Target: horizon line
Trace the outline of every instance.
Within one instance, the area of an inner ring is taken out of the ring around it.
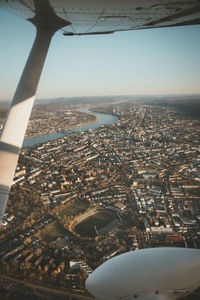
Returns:
[[[36,98],[35,101],[39,101],[59,99],[65,99],[82,98],[93,98],[93,97],[97,98],[108,97],[108,98],[115,97],[161,97],[170,96],[170,97],[174,96],[178,97],[183,96],[200,96],[200,93],[178,93],[172,94],[174,93],[171,93],[167,94],[129,94],[115,95],[117,94],[109,95],[99,95],[85,96],[87,95],[79,96],[61,96],[49,98],[50,97],[42,98]],[[10,102],[13,100],[9,99],[0,99],[0,102]]]

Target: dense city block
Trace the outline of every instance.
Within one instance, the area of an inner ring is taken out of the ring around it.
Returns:
[[[126,102],[92,105],[92,111],[116,115],[119,121],[108,126],[102,126],[92,130],[75,132],[62,138],[22,149],[11,191],[2,229],[0,233],[0,245],[1,273],[23,280],[60,287],[62,289],[84,292],[84,284],[86,279],[96,267],[115,255],[144,248],[169,246],[176,247],[200,248],[200,121],[176,112],[173,107],[126,101]],[[46,111],[37,109],[34,114],[39,116],[40,124],[36,118],[32,118],[28,135],[40,134],[39,130],[45,134],[49,123],[40,121]],[[74,126],[93,121],[94,117],[88,117],[71,108],[62,112]],[[65,120],[56,112],[51,114],[55,124],[51,122],[54,131],[66,129]],[[59,121],[61,127],[57,127]]]

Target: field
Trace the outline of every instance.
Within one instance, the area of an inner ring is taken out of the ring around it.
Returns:
[[[73,216],[77,215],[82,212],[84,211],[88,208],[89,204],[87,201],[81,200],[83,201],[77,201],[62,211],[61,216]]]
[[[58,237],[62,237],[61,238],[65,236],[66,234],[67,236],[67,231],[62,228],[57,222],[52,222],[54,223],[51,223],[45,231],[43,231],[41,235],[42,239],[43,240],[48,243],[50,243],[57,239]]]
[[[109,224],[115,219],[116,219],[116,215],[114,213],[110,212],[100,212],[92,216],[80,223],[75,227],[75,231],[81,235],[81,236],[88,237],[95,237],[97,234],[94,228],[95,225],[97,230],[97,231],[103,228]]]

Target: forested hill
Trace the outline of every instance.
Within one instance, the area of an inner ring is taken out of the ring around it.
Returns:
[[[152,102],[153,105],[166,106],[172,107],[176,111],[179,113],[189,116],[195,119],[200,119],[200,94],[199,96],[183,98],[184,99],[178,98],[179,99],[175,98],[175,99],[172,98],[168,99],[170,98],[156,100]]]

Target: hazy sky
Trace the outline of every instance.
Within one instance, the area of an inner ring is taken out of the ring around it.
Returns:
[[[157,94],[190,93],[200,93],[200,26],[189,26],[164,29],[143,30],[117,33],[103,36],[64,37],[61,32],[56,33],[52,41],[43,72],[37,94],[37,98],[46,98],[80,96],[105,95]],[[35,36],[35,27],[27,22],[0,9],[0,100],[11,99],[13,95],[31,47]]]

